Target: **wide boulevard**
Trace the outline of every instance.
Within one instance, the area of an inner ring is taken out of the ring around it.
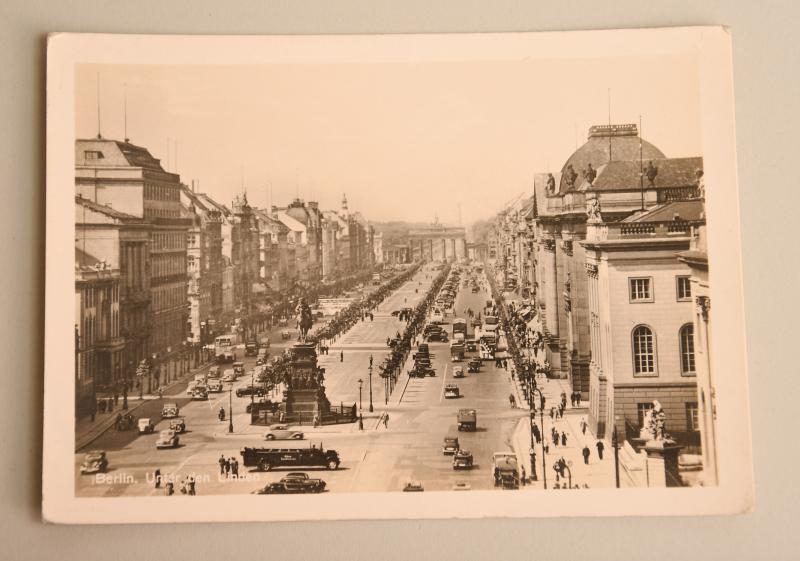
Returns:
[[[434,265],[427,265],[394,292],[373,312],[375,319],[366,318],[330,344],[330,353],[318,356],[319,364],[324,367],[326,392],[331,404],[360,405],[364,421],[362,431],[357,423],[317,427],[292,426],[305,433],[305,440],[264,442],[264,427],[251,425],[245,407],[251,397],[236,398],[235,390],[252,382],[246,375],[220,393],[209,394],[209,401],[189,401],[185,383],[172,386],[161,399],[154,399],[135,409],[138,417],[150,417],[156,424],[154,434],[138,435],[136,431],[107,431],[87,448],[106,451],[110,466],[108,472],[100,476],[80,475],[78,469],[86,449],[75,454],[77,496],[142,496],[164,493],[153,485],[152,474],[158,468],[163,476],[179,481],[191,475],[195,478],[197,495],[249,493],[297,469],[281,468],[264,474],[243,467],[240,451],[243,446],[289,447],[321,446],[337,450],[342,460],[339,470],[301,469],[326,481],[328,492],[400,491],[411,480],[422,482],[426,490],[449,490],[458,482],[467,482],[472,489],[494,489],[491,462],[492,453],[511,450],[511,437],[524,412],[508,405],[512,387],[510,373],[485,360],[479,373],[466,374],[466,362],[451,363],[448,343],[430,343],[436,377],[408,378],[406,373],[411,365],[407,363],[390,396],[377,368],[389,351],[385,342],[406,326],[391,312],[418,304],[429,290],[438,271]],[[187,427],[176,449],[156,449],[157,434],[169,424],[159,416],[163,403],[176,402]],[[441,453],[444,436],[458,436],[461,448],[471,450],[475,464],[472,470],[453,471],[452,458]],[[462,285],[455,300],[456,316],[465,317],[465,309],[481,310],[489,296],[485,281],[477,294]],[[458,432],[456,419],[458,408],[477,409],[477,432]],[[218,461],[221,455],[239,460],[239,478],[220,477]],[[266,334],[271,340],[270,354],[275,355],[295,341],[282,341],[279,327]],[[228,433],[228,422],[217,419],[220,406],[229,412],[232,401],[234,433]],[[462,395],[457,399],[444,399],[444,386],[456,382]],[[453,379],[454,365],[464,366],[465,378]],[[254,367],[255,358],[244,358],[246,373]],[[452,334],[452,314],[444,327]],[[370,356],[374,362],[370,393]],[[269,397],[280,400],[280,387]]]

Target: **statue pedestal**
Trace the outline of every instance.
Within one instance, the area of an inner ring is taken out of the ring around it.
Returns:
[[[670,440],[650,440],[644,445],[644,449],[647,455],[647,461],[648,487],[676,487],[681,486],[681,480],[678,471],[678,454],[683,447]]]
[[[318,377],[317,358],[314,344],[301,342],[293,345],[291,349],[292,357],[290,367],[290,381],[289,388],[285,390],[280,409],[286,422],[312,424],[315,417],[321,422],[330,414],[330,403],[325,394],[325,390]]]

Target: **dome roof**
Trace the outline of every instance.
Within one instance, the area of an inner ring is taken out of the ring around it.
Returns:
[[[640,157],[640,139],[638,135],[638,128],[636,124],[624,124],[622,125],[602,125],[590,127],[587,142],[575,151],[567,160],[562,167],[559,188],[561,193],[571,190],[579,186],[583,182],[582,171],[587,168],[590,162],[595,169],[611,161],[638,161]],[[642,138],[641,143],[641,156],[644,160],[667,158],[657,147]],[[578,177],[572,187],[568,183],[566,170],[571,165]]]

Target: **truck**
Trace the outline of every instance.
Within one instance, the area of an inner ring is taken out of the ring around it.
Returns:
[[[494,486],[503,486],[503,489],[517,489],[519,486],[519,466],[516,454],[509,452],[498,452],[493,454],[492,462],[493,468]]]
[[[473,431],[477,430],[477,414],[475,409],[465,409],[467,408],[458,410],[457,419],[457,423],[458,431]]]
[[[466,319],[460,318],[455,318],[452,323],[452,330],[453,338],[457,340],[459,339],[463,341],[467,338],[467,323]]]
[[[235,347],[238,343],[238,335],[234,333],[229,333],[231,334],[222,335],[215,338],[214,347],[215,358],[217,363],[230,363],[236,361],[236,356]]]
[[[245,342],[245,356],[257,356],[259,348],[258,340],[252,339]]]
[[[499,320],[496,316],[490,315],[486,315],[484,319],[483,325],[483,329],[486,331],[493,332],[497,330],[499,322]]]
[[[454,341],[450,344],[451,360],[453,362],[459,362],[463,360],[465,355],[465,346],[463,342]]]
[[[244,467],[256,467],[261,471],[269,471],[274,468],[285,467],[324,467],[330,470],[338,469],[341,462],[338,452],[334,450],[326,450],[321,446],[312,445],[306,448],[285,448],[245,447],[240,451]]]

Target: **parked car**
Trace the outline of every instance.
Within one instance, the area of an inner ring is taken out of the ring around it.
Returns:
[[[179,406],[175,403],[165,403],[162,408],[161,417],[165,419],[174,418],[178,417],[179,411]]]
[[[148,434],[153,433],[155,426],[152,422],[150,418],[140,418],[138,421],[138,430],[139,434]]]
[[[301,431],[291,429],[285,424],[273,424],[267,428],[264,434],[264,440],[285,440],[289,439],[300,440],[304,439],[304,433]]]
[[[91,451],[86,454],[80,468],[80,474],[91,474],[105,472],[108,467],[108,462],[105,451]]]
[[[424,487],[422,481],[412,481],[414,480],[407,482],[403,489],[403,492],[424,492]]]
[[[176,432],[170,429],[160,431],[156,446],[157,449],[168,448],[176,448],[179,443],[179,438]]]
[[[185,432],[186,426],[184,419],[180,418],[175,418],[170,421],[169,425],[169,429],[174,431],[179,434]]]

